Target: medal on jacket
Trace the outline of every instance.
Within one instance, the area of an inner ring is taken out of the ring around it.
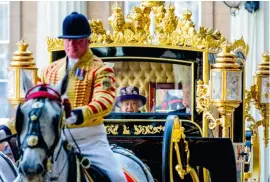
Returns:
[[[79,80],[83,80],[85,76],[86,71],[82,69],[78,68],[77,67],[75,71],[75,75]]]

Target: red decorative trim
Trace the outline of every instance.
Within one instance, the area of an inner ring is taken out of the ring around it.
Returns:
[[[107,98],[103,96],[100,97],[104,99],[108,102],[109,102],[110,105],[114,104],[111,102],[113,101],[111,101]]]
[[[116,97],[109,92],[107,91],[97,91],[94,93],[101,93],[99,92],[104,93],[111,95],[114,99]]]
[[[132,174],[130,174],[125,170],[123,169],[124,174],[127,180],[127,182],[137,182],[134,178],[134,177],[130,175]]]
[[[102,108],[104,110],[109,109],[104,105],[105,104],[99,101],[96,101]]]
[[[114,73],[114,70],[112,68],[108,67],[104,69],[104,71],[108,71],[109,72]]]
[[[98,111],[94,106],[90,105],[88,105],[93,111],[94,114],[98,113]]]

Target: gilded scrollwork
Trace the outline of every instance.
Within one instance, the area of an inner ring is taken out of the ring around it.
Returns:
[[[198,80],[197,82],[196,99],[197,106],[196,107],[196,111],[199,113],[204,112],[203,118],[204,117],[209,120],[209,128],[212,129],[213,129],[219,125],[223,124],[221,118],[216,119],[212,114],[210,111],[211,102],[209,94],[209,86],[205,84],[204,84],[202,80]]]
[[[53,38],[46,37],[48,38],[46,38],[47,42],[48,50],[63,50],[64,48],[64,43],[63,39]]]
[[[119,125],[115,125],[111,124],[112,125],[105,125],[106,133],[109,134],[114,135],[118,135],[119,134],[118,131]]]
[[[130,135],[131,133],[129,127],[125,125],[123,125],[123,135]]]
[[[113,124],[107,124],[106,126],[105,124],[106,133],[109,135],[147,135],[162,134],[162,133],[164,130],[164,126],[160,125],[159,126],[145,125],[139,125],[133,124],[135,125],[128,126],[124,124],[125,125]]]
[[[197,106],[196,109],[198,113],[200,113],[204,111],[209,111],[210,105],[211,104],[210,101],[209,93],[209,89],[208,85],[204,84],[202,80],[198,80],[197,82],[196,99]]]
[[[153,127],[155,126],[149,125],[145,126],[141,125],[134,125],[134,129],[135,129],[134,135],[139,135],[143,134],[141,135],[155,134],[160,133],[164,131],[164,126],[160,125],[160,126]]]
[[[186,139],[185,132],[184,134],[185,129],[186,128],[182,127],[182,123],[179,118],[175,118],[174,120],[172,132],[172,141],[174,146],[173,147],[175,150],[176,157],[177,159],[177,163],[175,167],[175,169],[177,172],[180,178],[183,180],[187,174],[190,174],[193,182],[199,182],[199,179],[197,174],[193,167],[191,167],[189,163],[190,157],[189,143],[188,142]],[[184,164],[182,164],[182,160],[185,161],[186,161],[185,167],[184,169]],[[185,147],[181,150],[180,151],[180,147]],[[180,153],[184,150],[186,152],[182,153]],[[179,143],[184,142],[181,144]]]
[[[249,47],[248,44],[246,44],[243,38],[243,36],[238,40],[234,41],[232,46],[232,50],[235,52],[239,50],[243,53],[246,58],[247,56],[249,51]]]

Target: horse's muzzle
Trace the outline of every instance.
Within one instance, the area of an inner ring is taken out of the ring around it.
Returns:
[[[31,164],[28,162],[23,162],[25,163],[21,163],[19,167],[19,171],[22,175],[26,176],[39,175],[43,173],[44,172],[44,168],[42,164]]]

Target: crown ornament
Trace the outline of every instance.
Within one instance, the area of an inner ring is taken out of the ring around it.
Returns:
[[[113,5],[112,8],[112,12],[115,13],[122,13],[122,8],[123,7],[119,6],[117,3]]]
[[[105,23],[100,20],[93,20],[89,21],[92,31],[92,46],[104,46],[114,44],[120,45],[129,44],[127,45],[136,44],[145,44],[183,47],[201,50],[203,49],[207,49],[212,52],[220,53],[222,43],[227,40],[220,32],[220,31],[201,26],[198,29],[191,20],[192,14],[191,10],[185,9],[180,18],[175,15],[175,3],[170,3],[166,6],[164,1],[142,1],[140,5],[133,7],[131,11],[125,17],[123,14],[121,5],[115,3],[112,7],[112,15],[107,19],[112,31],[105,30],[103,26]],[[49,51],[54,50],[63,50],[63,41],[56,38],[48,38],[47,41]],[[248,51],[248,47],[242,38],[241,40],[236,41],[233,45],[233,50],[237,49],[244,50],[244,55],[247,55]],[[150,19],[150,15],[151,11],[155,18]],[[154,30],[149,27],[153,24]]]

